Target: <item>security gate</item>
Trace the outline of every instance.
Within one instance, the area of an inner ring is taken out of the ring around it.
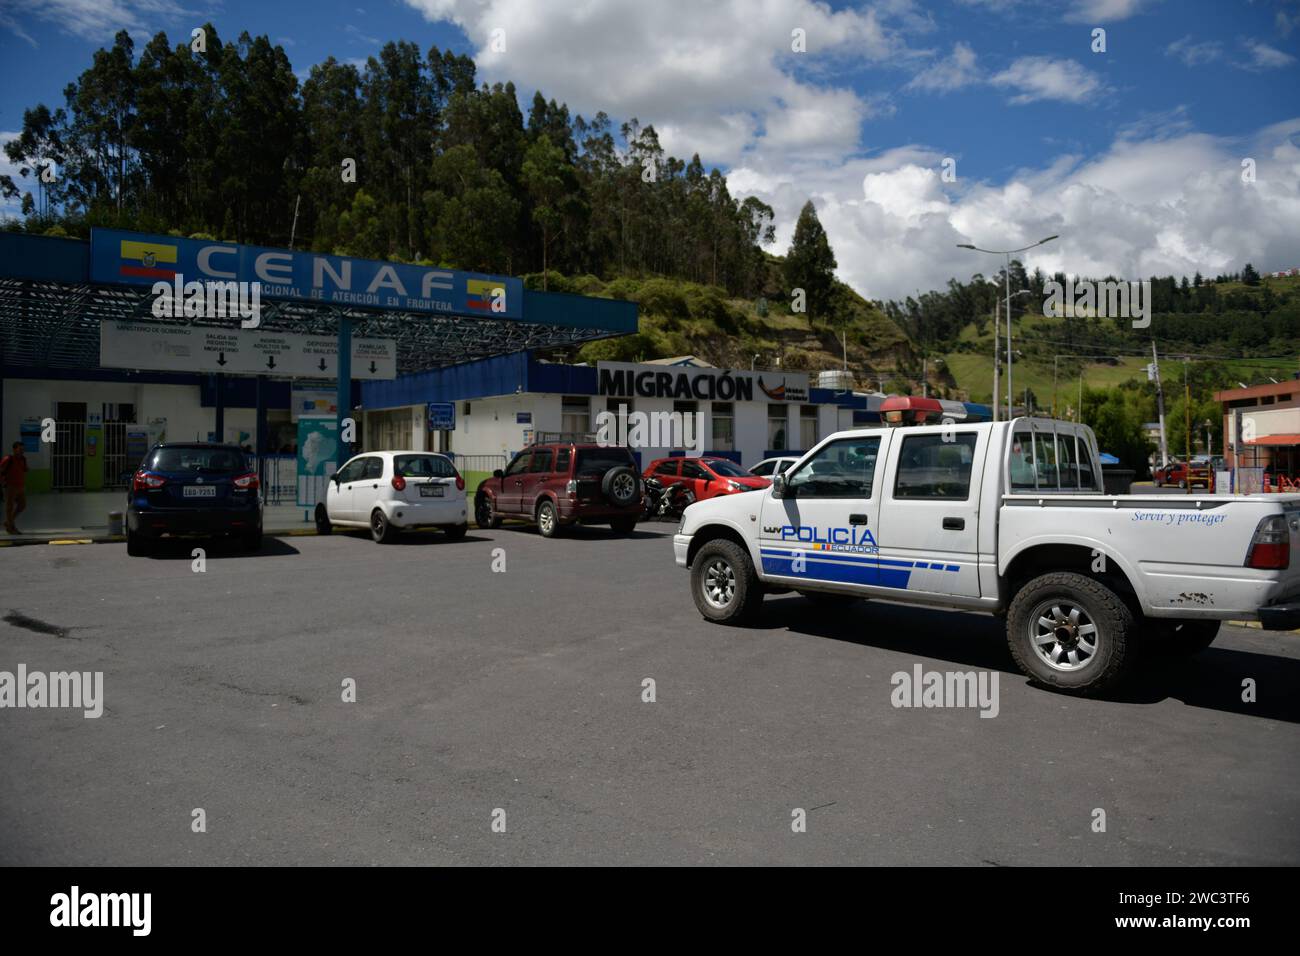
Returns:
[[[86,425],[84,421],[58,421],[55,425],[55,441],[51,450],[52,472],[52,487],[56,490],[80,490],[84,488],[84,457]]]
[[[103,425],[103,487],[108,488],[126,487],[134,468],[139,462],[129,462],[127,457],[126,438],[128,427],[135,427],[125,422],[105,421]]]

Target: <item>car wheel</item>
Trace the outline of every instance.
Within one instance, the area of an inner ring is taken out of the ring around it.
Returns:
[[[602,478],[602,492],[611,503],[618,507],[628,507],[636,500],[638,493],[638,476],[634,469],[624,466],[611,468]]]
[[[331,535],[333,528],[324,504],[318,504],[315,511],[315,524],[317,535]]]
[[[1035,578],[1022,587],[1012,601],[1007,614],[1007,634],[1010,650],[1021,671],[1039,682],[1063,691],[1094,693],[1114,684],[1125,673],[1134,616],[1121,597],[1097,580],[1072,572],[1053,572]]]
[[[1154,485],[1157,487],[1162,487],[1164,482],[1159,478],[1154,478]]]
[[[129,556],[148,556],[151,550],[149,542],[144,537],[137,533],[130,531],[128,527],[127,534],[127,551]]]
[[[245,550],[252,551],[257,551],[261,549],[263,536],[263,529],[259,526],[255,531],[247,533],[242,536],[242,544]]]
[[[486,494],[482,494],[476,503],[475,518],[477,526],[481,529],[495,529],[500,527],[501,519],[495,510],[492,498]]]
[[[1221,622],[1217,620],[1178,620],[1145,618],[1143,639],[1149,657],[1162,656],[1169,657],[1190,656],[1209,648],[1220,632]]]
[[[391,544],[396,539],[397,531],[393,527],[383,510],[376,507],[371,514],[370,523],[370,529],[375,542],[383,544]]]
[[[761,605],[763,592],[752,562],[748,554],[742,547],[731,541],[720,539],[706,543],[694,558],[691,571],[691,584],[692,596],[699,612],[708,620],[724,624],[740,624],[752,619]]]
[[[458,540],[462,539],[466,536],[468,529],[468,524],[463,524],[459,525],[453,526],[444,529],[447,538],[451,540]]]
[[[1186,479],[1178,481],[1178,486],[1180,489],[1184,489],[1187,487],[1187,483]]]
[[[539,504],[536,514],[537,525],[541,536],[548,538],[554,538],[559,532],[559,522],[554,504],[547,500]]]
[[[617,519],[611,521],[611,527],[613,531],[619,534],[630,534],[635,528],[637,523],[637,519],[633,517],[626,517]]]

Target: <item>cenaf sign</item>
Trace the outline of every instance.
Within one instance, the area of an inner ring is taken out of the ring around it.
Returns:
[[[91,233],[91,280],[108,284],[152,285],[158,281],[173,282],[178,275],[185,281],[260,282],[262,298],[297,299],[331,304],[419,312],[448,313],[496,319],[522,319],[523,280],[388,262],[96,228]]]

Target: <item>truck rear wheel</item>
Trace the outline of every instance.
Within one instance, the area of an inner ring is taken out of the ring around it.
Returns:
[[[741,624],[752,618],[762,603],[763,592],[751,559],[742,547],[729,540],[719,539],[704,544],[693,560],[691,571],[691,592],[698,610],[709,621],[726,624]]]
[[[1030,580],[1015,596],[1007,613],[1008,646],[1020,670],[1035,680],[1060,690],[1081,693],[1097,693],[1115,684],[1125,672],[1135,617],[1120,596],[1100,582],[1073,572],[1052,572]]]

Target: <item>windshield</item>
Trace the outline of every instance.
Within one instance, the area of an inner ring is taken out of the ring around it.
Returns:
[[[237,448],[219,447],[196,447],[175,446],[156,449],[147,466],[148,470],[163,472],[242,472],[247,470],[244,453]]]
[[[734,463],[726,459],[706,459],[703,463],[716,474],[722,477],[754,477],[746,472]]]

